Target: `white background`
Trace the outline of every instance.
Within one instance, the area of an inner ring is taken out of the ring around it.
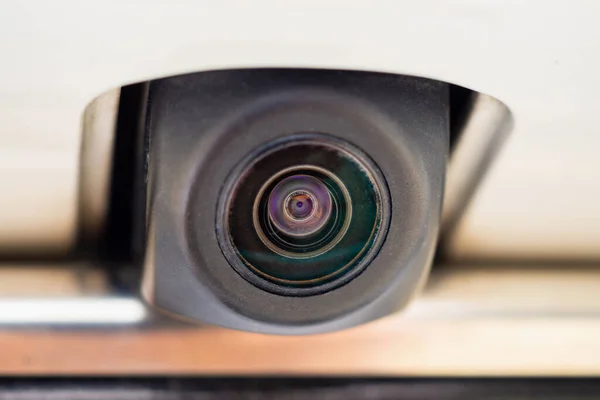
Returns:
[[[370,70],[419,75],[458,84],[497,97],[512,110],[516,127],[453,240],[453,255],[458,258],[489,257],[600,257],[600,126],[600,1],[463,0],[459,1],[265,1],[30,1],[2,1],[0,12],[0,247],[9,251],[26,245],[59,252],[68,250],[73,243],[76,225],[77,178],[82,111],[97,94],[127,83],[186,72],[235,67],[311,67]]]

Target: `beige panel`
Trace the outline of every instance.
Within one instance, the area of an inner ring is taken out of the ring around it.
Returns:
[[[0,131],[0,254],[61,254],[67,251],[73,242],[76,223],[77,164],[73,152],[55,149],[51,146],[41,149],[34,145],[13,145],[13,137],[17,138],[17,134],[4,134]]]
[[[598,125],[590,120],[588,132],[573,132],[565,125],[565,136],[545,134],[542,127],[539,134],[520,135],[521,131],[516,131],[511,135],[454,234],[449,245],[451,258],[456,261],[479,259],[512,260],[516,259],[579,260],[588,261],[600,258],[600,159],[597,151],[600,147],[600,132],[594,132]],[[548,124],[553,123],[550,115]]]
[[[600,257],[600,208],[598,202],[600,175],[597,153],[600,137],[597,121],[600,60],[599,2],[562,0],[506,2],[471,0],[450,3],[443,0],[369,3],[362,1],[306,1],[294,6],[271,0],[242,1],[230,0],[209,3],[181,2],[139,2],[131,0],[65,1],[59,6],[42,0],[6,1],[0,14],[0,76],[0,135],[0,253],[31,247],[62,252],[72,245],[75,232],[78,158],[82,111],[95,96],[123,84],[186,72],[239,67],[302,67],[370,70],[419,75],[455,83],[501,99],[515,115],[515,129],[497,164],[453,240],[452,255],[458,259],[497,257]],[[313,29],[305,29],[309,20]]]
[[[106,276],[101,270],[82,264],[53,265],[49,264],[15,264],[17,265],[0,267],[0,305],[3,298],[12,298],[43,299],[81,296],[106,295],[108,288]]]

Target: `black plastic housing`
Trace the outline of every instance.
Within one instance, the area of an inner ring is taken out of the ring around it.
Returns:
[[[254,69],[206,72],[158,80],[150,83],[146,133],[149,139],[145,262],[143,292],[146,300],[163,311],[189,319],[236,329],[279,334],[307,334],[348,328],[392,313],[404,307],[423,282],[429,270],[438,234],[449,142],[449,97],[447,84],[426,79],[368,72],[280,69]],[[391,207],[389,230],[381,249],[366,268],[349,282],[326,293],[305,297],[284,296],[265,291],[243,279],[228,263],[219,246],[215,227],[220,194],[230,173],[253,149],[277,139],[301,132],[327,134],[347,141],[366,153],[378,166],[388,185]]]

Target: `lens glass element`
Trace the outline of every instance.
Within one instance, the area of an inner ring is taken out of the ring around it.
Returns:
[[[294,223],[301,222],[314,215],[314,212],[317,208],[319,204],[311,193],[301,190],[291,194],[286,198],[284,210],[287,218],[291,218]]]
[[[283,179],[275,185],[268,196],[268,216],[274,227],[284,235],[302,237],[314,234],[323,228],[331,215],[332,201],[328,190],[324,183],[314,176],[302,174],[296,174]]]
[[[385,235],[389,218],[389,197],[383,177],[373,162],[362,152],[344,141],[321,134],[298,134],[269,144],[251,154],[232,174],[225,186],[222,208],[222,229],[217,229],[221,247],[231,265],[245,278],[260,287],[279,293],[291,295],[307,295],[327,290],[356,276],[375,254]]]

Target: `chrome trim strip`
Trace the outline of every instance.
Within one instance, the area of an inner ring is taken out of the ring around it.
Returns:
[[[79,229],[84,240],[94,242],[103,230],[106,222],[114,146],[114,141],[121,89],[117,88],[108,91],[95,98],[85,109],[83,117],[82,140],[81,145],[79,185]]]
[[[473,92],[474,97],[467,117],[454,148],[451,153],[447,172],[442,217],[442,234],[449,234],[466,209],[476,190],[509,132],[512,130],[513,120],[510,110],[500,101],[490,96],[481,93]]]

